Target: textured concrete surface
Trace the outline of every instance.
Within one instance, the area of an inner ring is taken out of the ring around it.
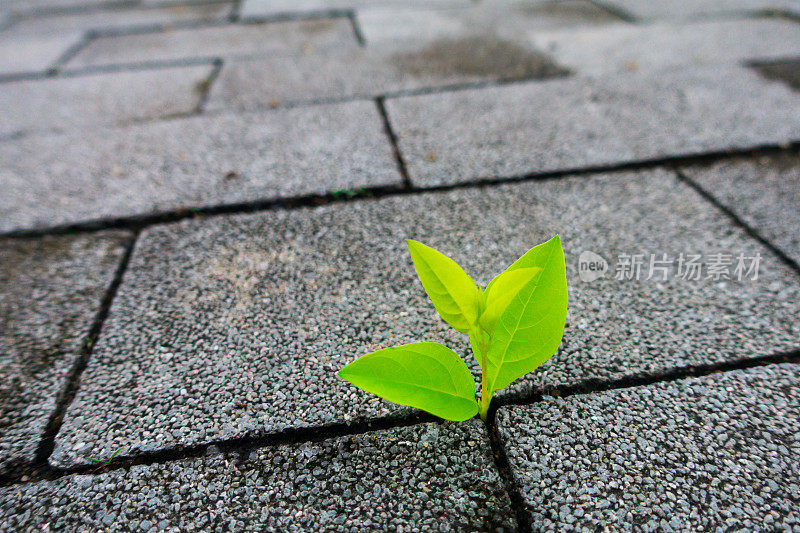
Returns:
[[[723,162],[704,167],[699,166],[681,169],[686,175],[697,183],[745,222],[776,246],[796,263],[800,264],[800,212],[797,207],[800,203],[800,158],[796,154],[774,157],[765,157],[753,160],[736,160]]]
[[[765,80],[749,69],[737,67],[699,67],[661,71],[657,77],[645,72],[611,75],[594,79],[579,78],[389,99],[387,108],[412,180],[417,185],[428,186],[486,177],[506,176],[700,153],[713,150],[729,150],[748,146],[783,143],[800,137],[800,95],[782,84]]]
[[[314,442],[254,449],[242,457],[218,454],[195,459],[134,467],[93,476],[67,476],[56,481],[0,488],[0,528],[67,528],[157,530],[303,531],[426,530],[512,530],[517,528],[510,502],[493,462],[485,429],[479,420],[458,424],[428,424]]]
[[[551,32],[530,31],[530,41],[535,48],[551,55],[560,63],[581,74],[661,69],[678,65],[688,66],[715,63],[732,63],[742,61],[789,57],[800,55],[800,24],[790,20],[766,18],[704,21],[689,23],[671,23],[663,22],[636,26],[623,24],[579,30],[573,28]]]
[[[449,254],[483,285],[526,250],[559,232],[569,259],[570,315],[561,351],[547,366],[508,389],[514,394],[597,379],[605,380],[770,354],[800,348],[800,284],[796,276],[667,171],[574,178],[521,185],[394,198],[303,210],[186,222],[146,231],[138,244],[127,275],[58,438],[53,461],[67,466],[127,445],[134,452],[301,427],[354,422],[408,412],[350,386],[334,373],[352,359],[375,349],[423,340],[444,342],[473,362],[466,339],[438,318],[415,277],[404,239],[415,238]],[[758,281],[680,280],[617,281],[611,276],[585,284],[576,277],[577,258],[586,249],[601,254],[613,265],[618,253],[738,253],[762,255]]]
[[[796,459],[800,446],[800,365],[788,364],[717,374],[706,377],[545,401],[531,406],[502,408],[498,413],[498,423],[515,479],[520,487],[535,531],[609,530],[632,529],[645,531],[756,530],[790,531],[800,527],[797,496],[800,491],[800,468]]]
[[[161,61],[173,61],[196,58],[265,56],[274,55],[297,55],[327,48],[344,49],[357,46],[352,27],[346,18],[316,20],[272,22],[263,24],[224,25],[186,29],[175,29],[162,32],[101,37],[94,39],[68,62],[68,68],[76,67]]]
[[[460,39],[446,39],[410,46],[389,46],[362,48],[343,53],[311,54],[302,56],[233,61],[225,63],[209,97],[207,109],[253,109],[302,102],[358,97],[367,97],[392,92],[446,87],[452,85],[508,79],[546,78],[566,74],[565,70],[552,63],[546,56],[508,41],[500,41],[494,38],[471,37]]]
[[[0,137],[16,136],[37,131],[74,129],[100,125],[121,124],[193,113],[200,104],[202,93],[213,68],[211,64],[203,66],[183,67],[137,71],[106,73],[94,75],[12,82],[0,84],[0,108],[5,109],[0,131]]]
[[[123,243],[129,235],[123,232],[106,232],[88,236],[54,237],[31,241],[0,241],[0,381],[0,474],[4,474],[14,466],[32,460],[49,419],[56,406],[56,398],[65,385],[70,369],[78,357],[123,253]]]
[[[302,14],[325,12],[345,12],[356,8],[378,6],[405,8],[420,7],[427,9],[449,7],[468,6],[471,0],[243,0],[240,9],[240,16],[244,19],[258,19],[291,13]]]
[[[11,29],[14,35],[27,34],[47,35],[60,33],[66,30],[73,31],[88,31],[109,32],[127,30],[131,28],[160,26],[167,27],[174,24],[207,21],[222,21],[232,13],[232,4],[224,2],[218,3],[206,3],[194,5],[178,5],[148,8],[120,6],[114,9],[59,13],[43,16],[23,18],[15,23]]]
[[[65,32],[57,35],[43,36],[36,35],[24,36],[14,36],[9,32],[0,32],[0,76],[15,75],[29,73],[42,73],[56,66],[58,61],[71,47],[79,44],[81,40],[81,32]]]
[[[0,198],[0,230],[9,230],[124,216],[145,215],[160,211],[317,193],[360,186],[400,184],[400,176],[374,102],[356,102],[344,104],[236,115],[200,116],[114,128],[103,128],[60,134],[30,136],[0,144],[1,175],[4,193]]]
[[[649,0],[604,0],[605,4],[640,20],[655,19],[696,19],[712,17],[723,17],[740,16],[763,12],[782,11],[797,12],[800,8],[800,3],[795,0],[661,0],[657,2]]]
[[[357,22],[368,46],[383,43],[414,42],[430,42],[442,39],[451,39],[492,36],[513,41],[524,38],[530,30],[537,31],[557,28],[602,25],[621,21],[613,13],[587,1],[579,0],[566,0],[557,2],[537,0],[508,0],[501,2],[474,2],[466,6],[448,6],[435,9],[425,6],[412,7],[406,6],[369,5],[356,11]]]

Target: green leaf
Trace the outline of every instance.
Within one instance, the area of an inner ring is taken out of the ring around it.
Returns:
[[[521,268],[504,272],[496,278],[496,283],[491,284],[486,293],[486,307],[479,319],[479,323],[482,329],[488,332],[493,331],[497,321],[502,313],[508,306],[514,296],[531,280],[542,272],[542,269],[537,267],[530,267],[528,268]]]
[[[441,418],[454,421],[463,421],[472,417],[479,411],[475,396],[475,382],[464,361],[453,351],[438,343],[425,342],[384,349],[362,356],[339,371],[339,376],[362,389],[382,397],[392,402],[421,409]]]
[[[487,368],[484,374],[490,393],[505,387],[520,377],[534,370],[552,356],[558,348],[564,331],[568,300],[564,255],[559,236],[555,237],[547,242],[532,249],[508,268],[505,272],[532,267],[541,268],[541,272],[533,277],[519,289],[500,316],[492,333],[492,340],[487,353]],[[499,276],[493,282],[498,285],[501,281]],[[487,291],[495,288],[490,286]]]
[[[455,329],[461,332],[468,332],[477,321],[481,296],[481,291],[475,283],[456,262],[436,250],[416,241],[408,239],[407,243],[415,268],[424,288],[440,316]]]

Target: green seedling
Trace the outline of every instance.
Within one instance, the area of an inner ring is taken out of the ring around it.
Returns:
[[[548,241],[531,249],[490,282],[485,289],[481,289],[456,262],[434,249],[413,240],[407,241],[415,268],[424,288],[441,318],[458,331],[469,334],[470,344],[482,372],[480,401],[476,400],[475,383],[466,363],[452,350],[438,343],[421,342],[383,349],[363,356],[339,370],[339,376],[360,388],[395,403],[420,409],[447,420],[464,421],[478,413],[485,420],[494,393],[539,367],[556,352],[563,336],[568,302],[565,261],[560,239],[557,235]]]
[[[122,447],[115,452],[108,458],[106,459],[88,458],[88,460],[100,464],[98,468],[102,468],[102,467],[107,465],[120,453],[128,447]]]

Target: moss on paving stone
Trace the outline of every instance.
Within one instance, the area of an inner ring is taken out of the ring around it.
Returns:
[[[410,411],[366,394],[338,378],[336,371],[360,355],[384,347],[419,341],[440,341],[466,356],[476,371],[466,338],[439,320],[415,276],[404,240],[412,237],[447,253],[483,285],[534,244],[560,233],[566,251],[570,292],[568,323],[561,351],[537,371],[501,394],[524,394],[594,379],[607,380],[761,356],[800,348],[800,283],[796,275],[669,171],[655,170],[568,178],[523,184],[339,203],[323,207],[189,221],[152,228],[143,233],[58,439],[52,462],[69,466],[129,446],[128,454],[302,427],[350,423],[405,414]],[[618,254],[710,254],[716,252],[762,256],[758,281],[657,279],[621,282],[611,276],[588,283],[578,280],[578,255],[587,250],[602,254],[614,269]]]
[[[54,413],[58,396],[65,386],[70,369],[78,357],[123,253],[123,242],[129,235],[124,232],[109,232],[89,236],[67,237],[49,237],[33,240],[0,242],[0,382],[0,473],[4,473],[16,464],[32,461],[49,419]]]
[[[217,454],[189,460],[178,460],[93,475],[73,475],[50,481],[0,488],[0,529],[82,528],[110,530],[175,530],[186,531],[226,529],[232,531],[358,531],[371,530],[394,531],[483,531],[516,529],[514,514],[502,481],[493,464],[485,427],[477,420],[456,424],[428,424],[313,442],[267,447],[239,454]]]
[[[797,496],[800,491],[800,436],[800,365],[784,364],[632,388],[546,401],[531,405],[500,408],[497,421],[514,477],[521,489],[535,531],[631,530],[652,531],[792,530],[800,527]]]

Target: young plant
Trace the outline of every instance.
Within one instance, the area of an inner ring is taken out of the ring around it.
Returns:
[[[421,409],[447,420],[464,421],[478,413],[485,420],[493,394],[541,365],[555,353],[561,341],[565,325],[568,297],[564,256],[560,239],[558,235],[531,249],[495,278],[482,290],[457,263],[434,249],[413,240],[407,241],[415,268],[424,288],[441,318],[458,331],[469,334],[471,347],[482,371],[480,404],[475,397],[475,385],[470,370],[458,354],[441,344],[430,342],[413,343],[379,350],[361,357],[340,370],[339,376],[360,388],[396,403]]]

